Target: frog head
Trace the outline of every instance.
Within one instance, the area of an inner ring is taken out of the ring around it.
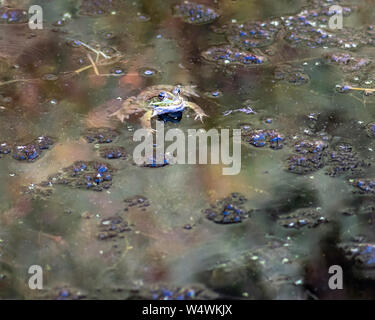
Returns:
[[[154,100],[150,102],[150,104],[154,109],[153,116],[173,112],[182,111],[184,108],[184,102],[180,97],[180,89],[179,87],[175,87],[172,91],[172,92],[161,91],[158,96],[156,101]]]

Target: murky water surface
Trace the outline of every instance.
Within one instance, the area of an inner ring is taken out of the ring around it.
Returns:
[[[28,299],[213,299],[223,297],[239,299],[284,299],[374,298],[375,269],[375,174],[373,164],[375,145],[375,71],[374,66],[375,14],[373,1],[212,0],[190,3],[165,0],[140,0],[24,1],[5,1],[0,12],[0,298]],[[242,129],[241,170],[237,176],[222,175],[222,165],[168,165],[157,167],[136,166],[132,160],[134,131],[140,128],[140,116],[124,110],[131,116],[123,122],[107,116],[118,110],[127,98],[138,95],[152,85],[194,85],[199,97],[188,98],[208,114],[203,123],[194,120],[194,112],[186,108],[180,121],[166,121],[166,129]],[[344,6],[344,30],[330,30],[328,7],[334,3]],[[39,4],[43,9],[43,30],[29,30],[27,12],[30,4]],[[344,290],[330,290],[328,268],[333,265],[341,266],[344,273]],[[40,265],[43,270],[44,290],[31,290],[28,285],[30,265]]]

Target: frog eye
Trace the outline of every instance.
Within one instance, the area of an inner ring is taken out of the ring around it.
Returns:
[[[167,95],[166,96],[166,92],[162,91],[163,92],[160,92],[158,96],[160,100],[164,100],[165,99]]]

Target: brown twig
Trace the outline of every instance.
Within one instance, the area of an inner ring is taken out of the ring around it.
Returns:
[[[99,75],[99,72],[97,66],[96,67],[95,63],[92,58],[90,54],[87,54],[87,56],[93,68],[96,75]]]
[[[362,91],[375,92],[375,88],[365,88],[353,87],[349,87],[350,90]]]
[[[27,82],[38,81],[41,79],[13,79],[15,80],[11,80],[0,83],[0,87],[1,86],[13,83],[20,82]]]
[[[88,55],[91,64],[76,70],[67,72],[65,72],[69,74],[72,73],[78,74],[95,66],[96,68],[95,74],[99,76],[100,74],[97,67],[106,66],[122,61],[120,60],[125,56],[123,55],[117,55],[103,60],[99,60],[95,63],[92,59],[90,55]],[[125,60],[121,62],[126,64],[127,60]]]

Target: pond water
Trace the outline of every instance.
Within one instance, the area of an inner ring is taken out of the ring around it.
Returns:
[[[128,0],[36,1],[0,1],[0,196],[0,297],[6,299],[198,299],[230,298],[237,299],[368,299],[374,297],[375,265],[375,172],[372,164],[375,147],[375,31],[374,1],[210,0],[189,3],[165,0]],[[222,175],[223,165],[174,164],[150,167],[136,165],[132,158],[134,148],[133,133],[142,126],[137,115],[122,122],[107,115],[119,109],[124,102],[155,85],[172,85],[195,86],[198,97],[190,97],[207,115],[202,122],[194,120],[194,111],[185,109],[181,121],[165,123],[166,129],[242,129],[241,170],[238,175]],[[330,30],[328,7],[336,3],[344,8],[343,29]],[[333,265],[342,266],[345,284],[342,290],[330,290],[328,269]],[[29,29],[27,9],[36,4],[43,8],[43,29]],[[33,265],[41,266],[43,273],[43,290],[30,290],[28,269]]]

